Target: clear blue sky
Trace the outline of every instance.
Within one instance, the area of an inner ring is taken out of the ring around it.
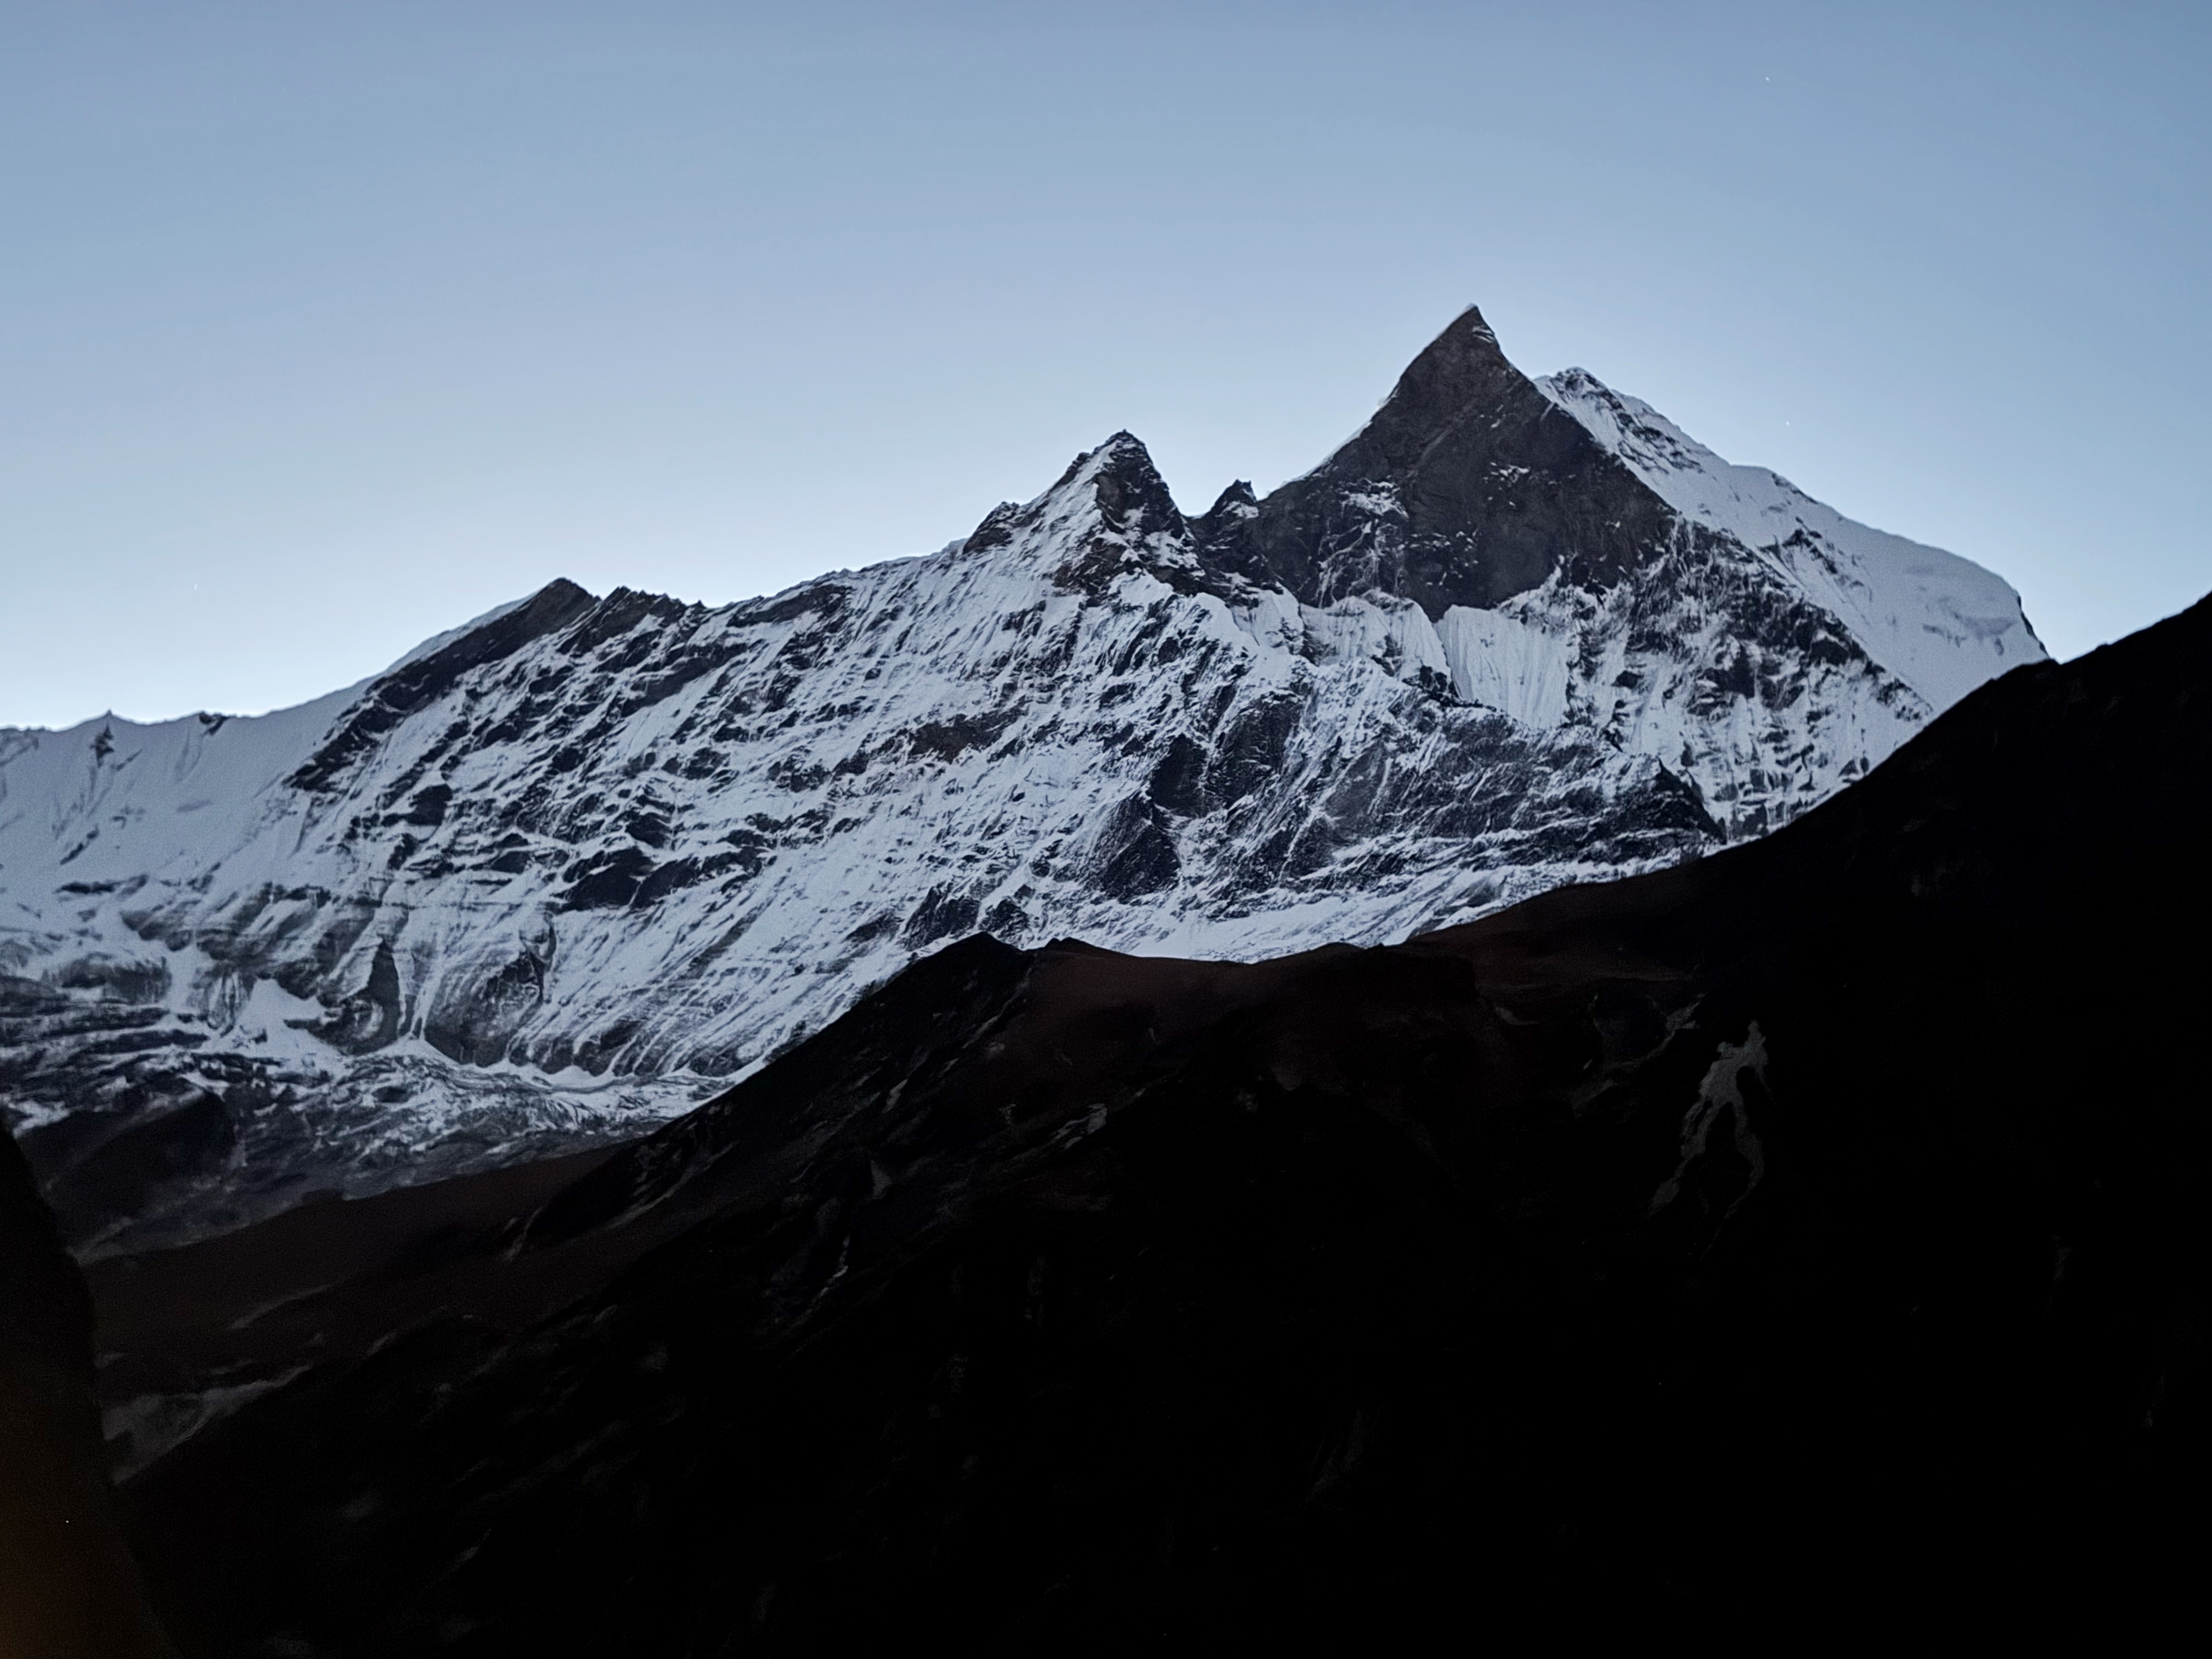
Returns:
[[[2203,498],[2212,380],[2212,6],[2189,4],[1202,3],[795,4],[17,0],[0,8],[0,724],[268,708],[368,674],[418,640],[558,575],[720,601],[945,542],[1120,427],[1144,437],[1184,504],[1201,507],[1234,476],[1267,487],[1309,466],[1360,423],[1407,358],[1472,300],[1532,373],[1577,363],[1655,404],[1730,459],[1771,465],[1852,516],[1966,553],[2009,578],[2053,649],[2069,655],[2179,609],[2212,585]]]

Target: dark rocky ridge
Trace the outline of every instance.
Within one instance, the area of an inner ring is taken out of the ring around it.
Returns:
[[[2197,1030],[2212,883],[2212,603],[2073,665],[2027,668],[1975,694],[1861,785],[1762,842],[1626,883],[1560,890],[1482,922],[1379,951],[1335,948],[1248,967],[966,941],[924,962],[730,1094],[499,1219],[477,1181],[412,1195],[420,1246],[295,1303],[295,1340],[342,1331],[334,1359],[186,1443],[131,1486],[137,1535],[193,1652],[319,1655],[825,1651],[866,1638],[1127,1647],[1171,1640],[1401,1641],[1443,1620],[1497,1636],[1683,1629],[1725,1644],[1933,1616],[2051,1633],[2077,1613],[2114,1623],[2176,1602],[2197,1572],[2212,1394],[2212,1217],[2198,1189],[2212,1146]],[[564,1310],[542,1323],[495,1291],[497,1262]]]
[[[602,605],[598,598],[571,581],[557,578],[524,604],[473,629],[443,648],[386,674],[334,729],[310,760],[289,781],[294,787],[309,791],[327,790],[360,757],[407,717],[441,698],[469,671],[501,661],[535,641],[571,627]],[[407,821],[434,825],[439,817],[424,815],[418,805]]]

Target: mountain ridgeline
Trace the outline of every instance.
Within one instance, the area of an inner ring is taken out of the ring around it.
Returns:
[[[355,1194],[611,1142],[679,1114],[826,1024],[921,954],[979,931],[1018,949],[1068,936],[1121,951],[1248,959],[1335,942],[1379,944],[1482,915],[1551,887],[1662,867],[1776,829],[1862,775],[1977,684],[2043,655],[2010,588],[1969,562],[1847,521],[1770,472],[1725,464],[1645,406],[1579,373],[1526,378],[1472,310],[1419,356],[1369,424],[1317,470],[1261,498],[1243,485],[1188,518],[1133,436],[1109,438],[1032,502],[1001,506],[950,547],[719,609],[558,582],[319,702],[265,716],[0,733],[0,1098],[77,1248],[94,1252],[208,1234],[325,1192]]]

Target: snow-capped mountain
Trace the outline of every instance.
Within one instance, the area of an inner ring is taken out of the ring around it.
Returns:
[[[2043,654],[2008,586],[1968,562],[1852,524],[1769,473],[1729,465],[1583,373],[1527,380],[1472,309],[1418,358],[1368,426],[1315,471],[1261,499],[1235,485],[1201,518],[1185,518],[1135,438],[1117,434],[1027,505],[1004,505],[945,549],[715,610],[623,590],[599,599],[564,581],[429,644],[368,684],[276,715],[0,733],[0,1091],[58,1206],[86,1243],[201,1232],[328,1188],[354,1192],[631,1133],[717,1090],[936,944],[979,928],[1024,945],[1068,934],[1126,950],[1230,957],[1403,938],[1560,884],[1650,867],[1778,825],[1863,772],[1974,684]]]

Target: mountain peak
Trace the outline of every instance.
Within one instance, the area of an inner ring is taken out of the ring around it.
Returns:
[[[543,605],[550,609],[570,608],[580,601],[592,601],[596,597],[579,584],[565,577],[556,577],[538,590],[527,603],[532,605]]]
[[[1412,360],[1369,424],[1331,459],[1332,466],[1344,462],[1376,477],[1391,477],[1419,465],[1426,451],[1474,409],[1492,410],[1541,397],[1527,377],[1505,357],[1496,335],[1476,307],[1470,306]]]
[[[1223,491],[1199,522],[1201,536],[1215,526],[1233,523],[1255,515],[1258,510],[1258,499],[1249,481],[1239,479],[1233,482]]]
[[[1125,430],[1116,432],[1091,450],[1079,453],[1047,490],[1026,504],[1003,502],[993,509],[961,545],[965,553],[982,551],[1012,542],[1018,532],[1095,512],[1104,532],[1121,541],[1133,542],[1158,532],[1181,536],[1187,526],[1172,495],[1141,441]]]
[[[1563,566],[1599,583],[1612,580],[1667,545],[1672,523],[1665,504],[1508,360],[1480,309],[1470,306],[1413,358],[1369,422],[1318,468],[1269,495],[1251,514],[1209,514],[1200,526],[1207,560],[1243,577],[1283,586],[1315,605],[1378,588],[1417,602],[1434,619],[1455,605],[1485,609],[1540,586]]]
[[[1144,444],[1127,430],[1115,433],[1090,454],[1086,468],[1102,517],[1114,529],[1133,536],[1163,530],[1180,534],[1184,527],[1182,516]]]

